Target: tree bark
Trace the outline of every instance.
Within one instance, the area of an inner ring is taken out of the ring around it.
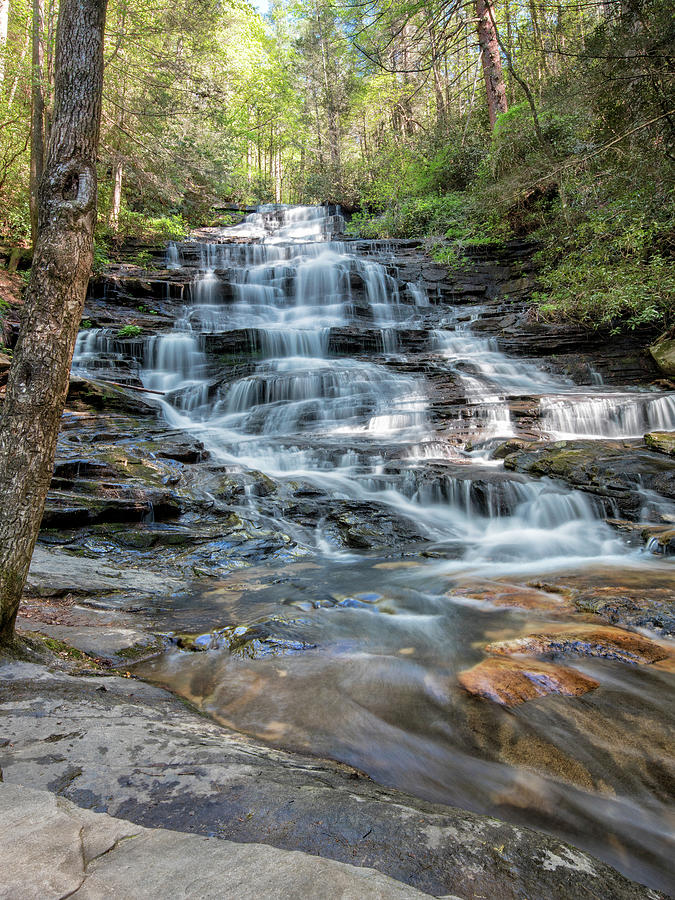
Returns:
[[[31,85],[31,145],[30,168],[30,207],[32,244],[35,248],[38,233],[39,201],[38,193],[44,169],[45,153],[45,108],[44,85],[44,0],[33,0],[32,9],[32,62]]]
[[[498,115],[507,111],[506,93],[500,55],[500,50],[494,25],[491,7],[491,0],[476,0],[477,24],[478,38],[485,82],[490,125],[494,129]]]
[[[23,322],[10,371],[0,425],[0,644],[13,641],[15,621],[51,479],[59,426],[67,393],[72,355],[82,314],[93,253],[93,236],[96,214],[96,155],[99,137],[103,71],[103,34],[107,0],[61,0],[58,28],[55,73],[55,105],[48,160],[39,191],[39,227],[30,283],[25,298]]]
[[[9,10],[9,4],[10,0],[0,0],[0,90],[4,82],[5,66],[5,56],[8,32]]]

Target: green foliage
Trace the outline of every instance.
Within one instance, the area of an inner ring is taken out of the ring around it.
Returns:
[[[349,226],[349,231],[367,237],[402,238],[433,236],[457,239],[469,235],[466,212],[467,200],[457,193],[445,196],[430,196],[406,199],[392,204],[381,215],[371,215],[364,213],[353,216]]]
[[[458,243],[446,244],[435,242],[431,247],[429,251],[431,258],[436,262],[446,266],[451,270],[457,269],[466,264],[467,259],[463,251],[463,246]]]
[[[508,237],[508,226],[481,209],[469,192],[404,199],[390,205],[385,212],[378,215],[363,212],[353,215],[348,227],[348,232],[366,238],[408,238],[423,237],[456,242],[462,246],[490,243]],[[449,253],[447,245],[438,243],[437,253]],[[458,251],[452,250],[453,259]]]
[[[617,331],[651,325],[667,329],[675,320],[675,272],[672,261],[675,239],[672,229],[673,196],[658,191],[650,196],[631,190],[619,195],[620,185],[614,182],[614,198],[589,209],[573,227],[542,230],[543,248],[540,257],[544,265],[540,290],[534,298],[540,312],[545,318],[570,320],[592,328],[608,328]]]
[[[582,131],[584,124],[583,112],[572,108],[564,111],[557,108],[542,108],[538,115],[541,137],[537,135],[531,110],[527,102],[521,102],[498,116],[489,153],[485,161],[493,176],[502,177],[515,171],[547,165],[550,169],[554,162],[582,149]]]
[[[80,324],[80,328],[85,330],[90,329],[94,326],[91,320],[87,318],[86,318],[82,320]]]
[[[144,269],[149,269],[153,267],[153,255],[151,251],[147,249],[142,249],[135,253],[131,259],[132,264]]]
[[[129,337],[138,337],[142,332],[142,327],[137,325],[131,324],[127,324],[118,330],[117,335],[124,338]]]
[[[117,229],[113,232],[105,225],[99,231],[102,239],[107,242],[121,243],[127,240],[136,240],[148,243],[163,243],[173,240],[180,240],[186,236],[189,228],[188,224],[181,214],[170,214],[158,216],[154,216],[130,210],[123,204],[119,216]]]
[[[109,248],[106,242],[96,239],[94,243],[94,250],[92,268],[93,274],[100,274],[110,263],[109,252]]]
[[[14,245],[29,245],[31,236],[31,225],[29,205],[27,197],[16,197],[16,205],[11,205],[5,210],[4,214],[0,212],[0,234],[4,234]]]

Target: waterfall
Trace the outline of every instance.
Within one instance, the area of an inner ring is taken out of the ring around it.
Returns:
[[[675,430],[675,394],[656,397],[645,392],[641,395],[631,394],[620,394],[589,397],[544,397],[540,402],[542,429],[558,438],[586,437],[591,438],[622,438],[641,437],[645,432],[662,430],[667,431]]]
[[[200,244],[197,275],[186,319],[201,331],[250,330],[260,359],[251,372],[222,384],[198,400],[189,382],[204,363],[191,335],[170,337],[148,351],[143,382],[175,387],[183,382],[189,402],[172,399],[174,424],[195,428],[216,456],[266,472],[276,478],[305,478],[330,496],[382,504],[411,519],[432,538],[463,545],[468,556],[536,556],[539,552],[589,554],[605,552],[613,541],[592,504],[583,496],[554,485],[505,474],[496,484],[456,473],[456,466],[463,463],[456,449],[434,436],[424,379],[417,374],[407,375],[373,361],[329,357],[329,329],[366,321],[381,333],[380,345],[386,354],[397,354],[398,332],[430,305],[422,284],[406,283],[401,291],[382,255],[366,245],[366,251],[333,239],[343,222],[335,210],[324,207],[286,208],[265,206],[223,236],[238,242]],[[559,389],[565,384],[531,363],[507,359],[493,341],[473,335],[467,327],[455,324],[453,329],[436,332],[431,342],[463,387],[468,407],[460,427],[484,441],[514,435],[508,402],[510,397]],[[426,459],[441,459],[451,470],[430,482],[421,477]],[[381,452],[389,447],[401,461],[398,468],[385,466]],[[499,520],[500,532],[495,534],[491,523]],[[354,445],[345,452],[344,441]]]
[[[444,326],[425,337],[434,352],[434,365],[444,370],[460,397],[446,416],[443,434],[433,422],[428,385],[418,366],[409,371],[399,347],[403,328],[427,332],[422,320],[432,309],[423,283],[396,281],[392,250],[377,243],[336,241],[344,223],[336,208],[265,206],[208,242],[189,241],[168,245],[167,266],[188,266],[194,274],[186,306],[171,332],[129,342],[101,330],[81,333],[73,365],[84,370],[109,362],[119,366],[131,354],[142,385],[164,393],[163,410],[172,425],[197,432],[216,459],[264,472],[275,479],[308,481],[326,500],[346,500],[386,509],[413,523],[420,533],[451,548],[451,554],[471,562],[574,557],[585,558],[618,552],[622,544],[601,520],[606,511],[583,495],[552,482],[536,481],[503,470],[490,453],[496,442],[518,434],[511,404],[522,400],[541,410],[541,428],[555,436],[637,436],[650,429],[675,427],[675,396],[613,393],[598,385],[582,398],[572,383],[527,360],[512,359],[500,352],[495,340],[474,334],[470,325],[482,310],[444,308]],[[252,353],[243,371],[220,367],[205,351],[206,335],[238,335]],[[343,357],[330,355],[331,329],[346,329],[358,337],[366,324],[380,355]],[[313,533],[305,539],[325,548],[325,536]],[[432,477],[426,475],[429,464],[437,468]]]

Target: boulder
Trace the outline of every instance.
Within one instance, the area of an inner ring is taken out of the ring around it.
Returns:
[[[644,504],[644,488],[670,500],[675,499],[675,465],[662,454],[645,449],[637,441],[609,440],[565,440],[544,444],[524,446],[504,458],[504,465],[506,469],[535,476],[559,479],[576,488],[597,495],[627,519],[634,520],[639,518]]]
[[[651,432],[644,435],[645,444],[652,450],[672,456],[675,456],[675,432]]]
[[[660,371],[669,376],[675,375],[675,339],[662,339],[649,347],[650,353]]]
[[[675,529],[671,528],[648,528],[643,530],[643,536],[647,544],[647,549],[655,555],[661,555],[670,556],[675,555]]]
[[[358,867],[296,851],[283,850],[257,843],[238,843],[162,829],[150,829],[100,813],[89,812],[48,792],[11,784],[0,784],[0,810],[4,836],[0,849],[3,897],[21,897],[25,900],[55,900],[60,897],[153,900],[170,896],[261,898],[297,897],[328,900],[337,896],[363,898],[369,900],[412,900],[428,895],[370,868]]]

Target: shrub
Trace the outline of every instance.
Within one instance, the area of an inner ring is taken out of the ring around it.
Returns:
[[[119,329],[117,333],[118,337],[138,337],[142,332],[142,327],[137,325],[128,324]]]

